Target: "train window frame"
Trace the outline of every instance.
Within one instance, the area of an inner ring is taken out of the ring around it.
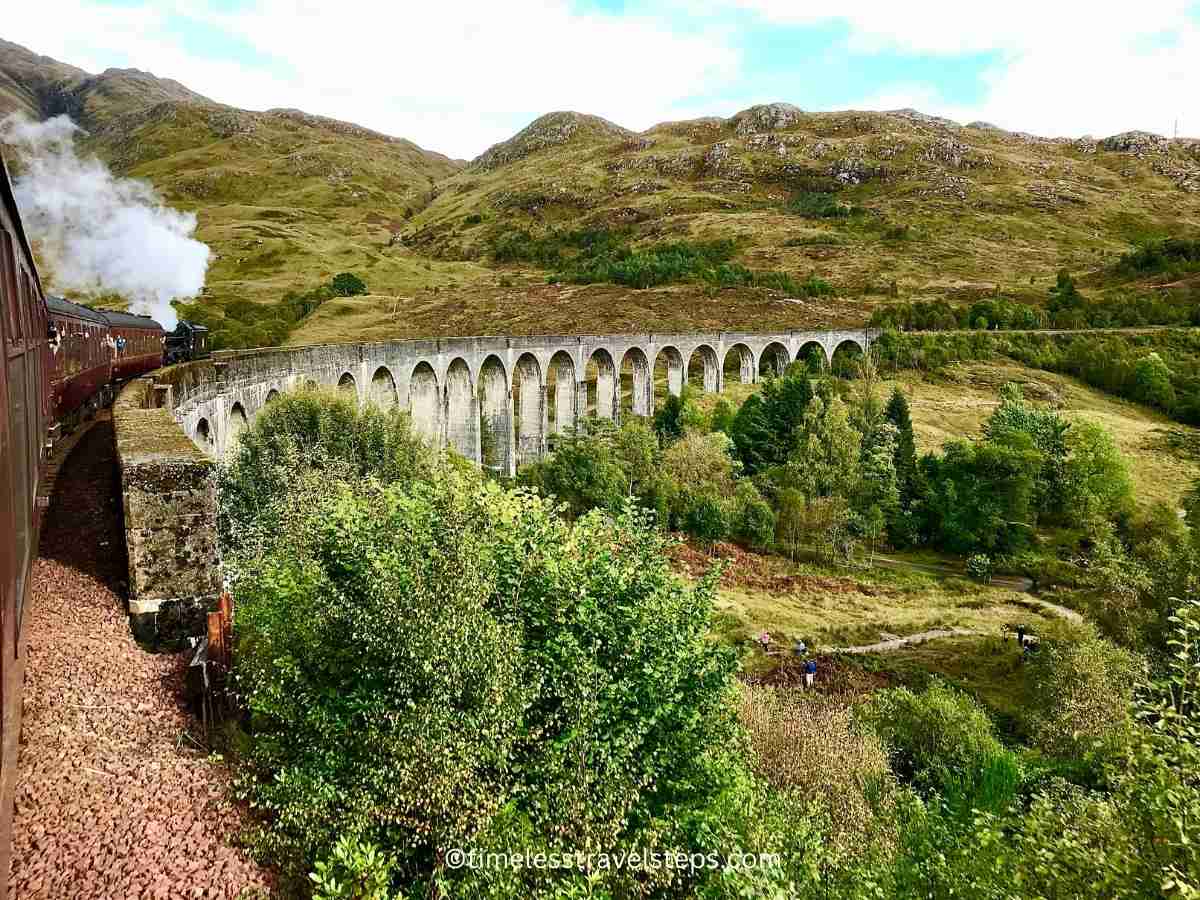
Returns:
[[[20,316],[20,304],[17,299],[16,278],[16,262],[12,238],[6,229],[0,228],[0,291],[10,298],[5,331],[5,344],[10,356],[19,351],[22,335]]]

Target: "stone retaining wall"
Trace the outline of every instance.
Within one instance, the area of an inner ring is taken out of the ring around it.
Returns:
[[[155,376],[134,380],[123,389],[114,404],[113,413],[129,571],[129,609],[134,630],[141,639],[156,640],[179,628],[192,630],[187,620],[198,613],[220,593],[221,581],[216,529],[217,503],[214,461],[190,440],[180,426],[169,403],[157,407],[165,398],[155,388]]]

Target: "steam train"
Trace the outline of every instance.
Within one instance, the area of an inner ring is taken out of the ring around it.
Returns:
[[[163,366],[166,332],[153,318],[117,312],[102,312],[44,294],[27,237],[21,223],[4,159],[0,155],[0,346],[4,347],[0,368],[0,711],[0,873],[8,873],[12,842],[13,801],[21,721],[21,696],[26,649],[22,623],[41,524],[41,507],[38,500],[43,461],[54,440],[91,412],[109,402],[122,382]]]

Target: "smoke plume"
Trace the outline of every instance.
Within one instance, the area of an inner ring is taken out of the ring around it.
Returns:
[[[148,182],[117,177],[96,157],[81,158],[75,150],[75,136],[81,129],[65,114],[39,123],[15,113],[0,121],[0,141],[13,147],[23,163],[23,172],[13,181],[16,198],[28,236],[36,242],[48,272],[44,274],[55,289],[95,296],[118,294],[130,302],[135,312],[150,314],[169,330],[177,321],[170,300],[195,297],[203,286],[210,257],[209,247],[193,238],[197,216],[170,208]]]

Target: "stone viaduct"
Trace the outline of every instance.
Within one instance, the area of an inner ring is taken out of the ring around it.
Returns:
[[[741,382],[755,382],[761,373],[778,372],[791,361],[815,351],[828,363],[839,348],[869,349],[870,333],[860,330],[768,334],[714,333],[460,338],[316,346],[302,348],[214,354],[215,379],[197,384],[175,398],[175,415],[190,439],[217,459],[231,451],[238,434],[276,394],[307,384],[335,387],[354,393],[360,403],[408,409],[417,431],[435,445],[452,447],[465,457],[510,475],[545,452],[549,436],[562,432],[586,415],[619,420],[623,410],[642,417],[654,414],[656,371],[672,394],[679,394],[691,371],[707,392],[723,392],[728,370]]]
[[[209,600],[221,589],[216,539],[215,461],[232,452],[239,434],[277,394],[306,385],[335,387],[353,393],[358,402],[408,409],[415,429],[437,447],[450,447],[472,460],[507,476],[544,454],[552,437],[589,415],[616,420],[625,414],[649,416],[654,412],[656,382],[677,395],[690,378],[707,392],[722,392],[728,377],[747,383],[814,353],[827,365],[839,350],[868,351],[874,332],[861,330],[764,333],[718,332],[708,333],[446,338],[219,352],[206,359],[166,368],[127,385],[113,407],[121,470],[130,573],[131,613],[153,623],[163,603]]]

